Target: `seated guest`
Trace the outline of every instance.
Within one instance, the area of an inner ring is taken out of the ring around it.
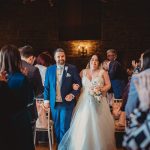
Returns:
[[[6,80],[2,81],[0,81],[0,92],[1,102],[0,117],[1,123],[0,134],[1,132],[0,140],[2,144],[1,143],[2,148],[4,146],[6,150],[14,149],[15,150],[34,150],[33,138],[32,131],[32,126],[31,128],[29,113],[27,109],[27,105],[30,100],[32,94],[32,90],[30,90],[30,87],[27,79],[26,76],[21,73],[21,59],[20,54],[15,46],[11,45],[6,45],[1,48],[0,53],[0,72],[7,72]],[[2,73],[1,75],[1,80],[4,79]]]
[[[129,117],[130,119],[130,114],[132,113],[134,109],[138,107],[139,103],[137,90],[136,89],[134,83],[137,79],[138,81],[138,75],[145,74],[149,74],[150,72],[150,50],[148,50],[144,52],[141,56],[141,67],[143,71],[141,71],[141,73],[133,75],[131,79],[129,91],[127,102],[125,107],[125,111],[128,119]]]

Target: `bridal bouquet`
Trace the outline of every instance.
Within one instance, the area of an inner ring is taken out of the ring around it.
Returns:
[[[89,95],[93,96],[100,104],[100,99],[102,98],[100,98],[102,94],[100,91],[100,85],[95,81],[93,82],[92,83],[92,84],[89,90]]]

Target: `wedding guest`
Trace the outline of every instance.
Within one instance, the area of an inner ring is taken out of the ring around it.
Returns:
[[[38,68],[33,65],[36,58],[34,49],[29,45],[25,45],[25,46],[19,48],[19,50],[21,57],[22,63],[22,67],[27,70],[26,73],[26,75],[29,81],[31,88],[32,89],[34,98],[30,101],[28,105],[28,109],[30,113],[31,117],[31,122],[33,129],[34,132],[35,121],[36,122],[38,115],[37,116],[36,100],[35,102],[36,97],[37,97],[42,94],[43,94],[43,87],[41,78],[40,73]]]
[[[52,65],[52,57],[49,52],[45,51],[41,53],[37,56],[36,61],[36,63],[35,68],[36,66],[39,70],[41,77],[43,86],[44,86],[45,78],[45,76],[47,68],[48,67],[51,65]],[[41,119],[46,119],[44,118],[46,117],[42,117],[45,115],[45,111],[43,108],[41,112],[41,106],[40,108],[41,99],[43,102],[44,96],[42,93],[40,96],[36,97],[36,101],[37,111],[40,117],[36,123],[38,124],[38,122],[42,125],[42,123],[44,124],[45,122],[46,121]],[[39,136],[38,137],[39,141],[37,142],[42,143],[44,143],[48,141],[47,137],[48,137],[47,133],[41,132],[39,132]],[[41,120],[40,122],[39,121],[40,118]]]
[[[43,93],[43,89],[42,82],[40,74],[39,69],[33,65],[36,59],[36,57],[34,49],[29,45],[25,45],[25,46],[19,48],[20,53],[22,62],[22,67],[27,69],[27,76],[33,87],[34,92],[34,96],[36,97],[42,93]]]
[[[45,76],[46,70],[48,66],[52,65],[52,57],[49,56],[51,55],[47,53],[49,52],[43,52],[39,54],[36,59],[36,63],[35,67],[37,67],[39,69],[42,81],[43,86],[44,86]]]
[[[124,147],[129,150],[146,150],[150,149],[150,110],[150,73],[146,72],[138,75],[137,76],[138,80],[134,81],[135,86],[138,94],[139,102],[139,107],[134,109],[133,113],[129,116],[131,116],[131,122],[126,130],[126,133],[124,137],[123,144]],[[146,60],[150,62],[150,60],[148,60],[148,56]],[[150,70],[149,68],[148,70]],[[149,65],[150,67],[150,64]]]
[[[146,50],[141,56],[140,61],[141,59],[141,67],[143,71],[142,71],[138,74],[133,75],[131,79],[129,92],[127,102],[125,108],[126,114],[128,119],[129,117],[130,119],[130,114],[132,113],[134,109],[138,107],[139,103],[138,94],[134,84],[135,81],[138,80],[137,75],[145,74],[149,74],[150,72],[150,50]]]
[[[111,49],[107,50],[107,59],[110,61],[108,73],[110,78],[112,89],[113,94],[114,92],[114,98],[117,99],[121,99],[123,90],[125,86],[125,81],[123,68],[121,64],[117,59],[117,53],[115,49]]]
[[[33,138],[31,125],[30,122],[30,117],[27,109],[27,105],[32,95],[29,83],[26,77],[26,76],[21,73],[21,61],[20,54],[18,51],[17,47],[12,45],[6,45],[1,48],[0,53],[0,72],[4,72],[5,71],[7,73],[6,80],[3,84],[0,84],[0,88],[1,102],[0,117],[1,123],[0,134],[1,132],[0,140],[2,148],[4,146],[6,150],[14,149],[15,150],[34,150]]]

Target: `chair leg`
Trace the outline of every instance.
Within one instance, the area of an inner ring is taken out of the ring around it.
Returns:
[[[49,145],[50,150],[52,150],[52,146],[50,133],[50,129],[49,128],[48,133]]]
[[[36,129],[34,132],[34,145],[36,145]]]
[[[52,146],[54,143],[54,137],[53,126],[51,126],[51,132],[52,142]]]

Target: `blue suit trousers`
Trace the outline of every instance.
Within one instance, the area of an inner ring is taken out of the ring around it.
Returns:
[[[54,122],[54,127],[57,143],[58,144],[59,144],[62,138],[68,129],[69,129],[72,115],[73,109],[69,108],[67,108],[60,103],[57,104],[57,102],[55,108],[51,109],[52,117],[52,118]]]

